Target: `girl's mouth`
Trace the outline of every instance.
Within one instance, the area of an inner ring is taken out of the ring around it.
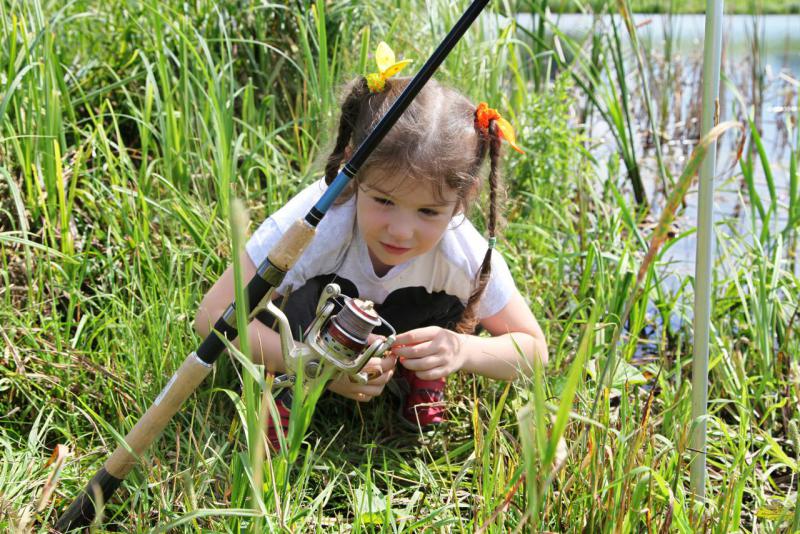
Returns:
[[[394,246],[381,242],[382,247],[389,253],[395,255],[400,255],[404,254],[410,250],[410,248],[398,247]]]

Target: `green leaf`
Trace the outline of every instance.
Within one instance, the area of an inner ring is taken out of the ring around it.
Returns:
[[[356,509],[362,523],[367,524],[382,524],[385,515],[386,507],[386,499],[381,495],[379,491],[374,489],[368,490],[358,488],[354,490],[356,505]]]
[[[638,385],[645,384],[647,381],[643,374],[633,365],[624,360],[622,360],[617,363],[611,383],[612,387],[617,388],[622,386],[626,383],[633,385]],[[597,358],[588,361],[586,368],[587,373],[595,380],[597,376]]]
[[[791,515],[793,511],[789,508],[786,508],[780,505],[775,504],[775,505],[762,506],[756,511],[756,515],[758,518],[770,520],[774,521],[783,519]]]

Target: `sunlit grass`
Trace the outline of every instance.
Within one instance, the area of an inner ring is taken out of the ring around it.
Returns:
[[[259,369],[225,356],[104,510],[102,519],[126,531],[172,530],[253,531],[533,531],[770,531],[800,529],[798,408],[800,401],[799,283],[794,265],[800,207],[797,188],[798,129],[790,122],[790,188],[760,197],[755,183],[760,173],[777,172],[749,124],[753,144],[738,167],[749,206],[747,235],[722,222],[717,228],[720,260],[715,278],[710,359],[709,472],[707,514],[698,514],[688,490],[692,279],[685,276],[673,291],[661,284],[673,271],[665,252],[691,235],[690,221],[649,259],[646,250],[654,235],[626,187],[632,169],[641,166],[641,133],[653,120],[639,123],[620,95],[638,98],[636,77],[650,71],[634,66],[611,28],[587,44],[562,39],[560,52],[540,34],[509,24],[498,29],[486,20],[508,6],[494,4],[446,61],[438,77],[477,100],[489,100],[513,121],[528,155],[507,158],[508,222],[500,248],[547,335],[551,363],[531,380],[510,385],[467,376],[453,376],[448,387],[449,424],[426,438],[404,430],[396,419],[399,401],[388,394],[362,407],[330,394],[300,405],[286,451],[263,458],[259,450],[260,428],[270,405]],[[366,55],[383,38],[418,67],[464,7],[447,2],[314,2],[305,9],[252,2],[170,2],[69,3],[3,0],[0,11],[0,156],[0,527],[45,531],[158,394],[179,362],[199,343],[190,326],[200,298],[236,255],[233,199],[241,199],[255,223],[318,174],[336,116],[340,84],[362,72]],[[616,150],[605,160],[576,118],[587,103],[585,89],[596,112],[615,127]],[[71,447],[52,496],[36,511],[53,466],[44,465],[58,443]],[[525,2],[525,10],[546,9],[549,2]]]

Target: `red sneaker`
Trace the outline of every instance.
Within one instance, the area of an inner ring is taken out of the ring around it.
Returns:
[[[430,430],[444,422],[445,418],[445,407],[444,398],[445,378],[433,380],[422,380],[413,372],[401,367],[401,375],[408,384],[408,390],[401,413],[402,419],[415,429]]]
[[[292,393],[291,388],[286,388],[278,393],[274,400],[280,420],[280,430],[284,437],[287,435],[291,410],[292,398]],[[280,442],[277,428],[270,412],[267,416],[266,426],[267,440],[275,451],[280,451]]]

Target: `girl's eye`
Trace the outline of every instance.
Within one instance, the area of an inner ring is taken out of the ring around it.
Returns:
[[[373,200],[379,204],[385,206],[389,206],[393,205],[392,201],[390,199],[382,197],[373,197]]]
[[[425,208],[423,208],[419,210],[421,214],[425,215],[426,216],[433,217],[439,215],[439,212],[433,209]]]

